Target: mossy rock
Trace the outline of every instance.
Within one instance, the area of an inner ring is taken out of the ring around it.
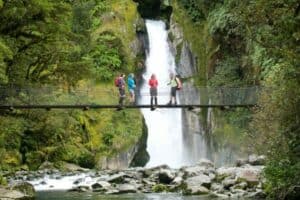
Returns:
[[[169,191],[167,186],[162,184],[156,184],[158,185],[154,185],[152,188],[152,191],[157,193],[164,192],[168,192]]]

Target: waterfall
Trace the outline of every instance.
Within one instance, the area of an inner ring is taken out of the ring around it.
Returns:
[[[180,167],[184,164],[183,161],[182,124],[182,119],[181,109],[175,108],[177,109],[156,109],[154,112],[149,109],[142,109],[143,114],[148,128],[148,133],[147,150],[150,156],[150,160],[147,165],[147,167],[156,166],[162,164],[166,164],[174,168]],[[174,56],[171,54],[167,40],[168,35],[164,23],[161,21],[146,20],[146,24],[149,40],[149,52],[147,53],[146,64],[146,70],[143,76],[144,81],[140,91],[143,94],[139,100],[139,104],[150,104],[150,100],[149,91],[148,81],[152,73],[156,74],[158,82],[158,104],[167,104],[170,98],[170,88],[167,84],[169,81],[169,75],[171,72],[175,73],[175,63]]]

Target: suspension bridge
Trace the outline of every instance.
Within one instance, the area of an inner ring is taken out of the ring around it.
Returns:
[[[0,110],[29,109],[44,109],[48,110],[53,109],[80,109],[84,110],[95,109],[117,109],[121,107],[118,104],[119,96],[117,88],[115,89],[108,89],[96,87],[86,88],[72,89],[52,87],[21,88],[11,87],[0,87]],[[170,91],[158,91],[158,104],[155,108],[167,108],[171,109],[180,108],[192,109],[197,108],[229,108],[244,107],[249,108],[257,105],[257,100],[263,88],[258,87],[246,87],[240,88],[226,87],[208,88],[210,87],[188,88],[184,88],[177,93],[180,103],[176,105],[168,105],[167,102],[161,102],[159,97],[165,97],[170,95]],[[136,92],[136,103],[128,103],[129,95],[127,92],[125,103],[121,108],[128,109],[151,108],[150,101],[150,96],[148,92]],[[142,96],[149,96],[149,104],[140,104],[138,100]]]

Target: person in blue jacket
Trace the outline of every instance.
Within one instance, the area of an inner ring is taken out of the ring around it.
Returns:
[[[127,83],[130,96],[130,103],[134,103],[135,101],[135,94],[136,82],[135,84],[134,74],[132,73],[128,75]]]

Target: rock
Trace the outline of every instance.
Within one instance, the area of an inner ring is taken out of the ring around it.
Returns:
[[[207,159],[200,159],[200,160],[197,164],[197,165],[206,167],[207,168],[214,168],[214,166],[213,162]]]
[[[237,178],[239,182],[247,182],[248,186],[253,187],[253,186],[258,185],[260,176],[260,171],[254,168],[246,168],[244,169],[240,169],[237,174]]]
[[[185,194],[196,195],[201,195],[208,194],[210,192],[206,187],[202,186],[194,186],[196,185],[187,187],[187,191],[186,191],[187,193]]]
[[[193,177],[191,177],[185,180],[184,183],[186,183],[187,187],[189,188],[193,188],[195,186],[205,186],[206,188],[210,188],[211,184],[211,180],[212,181],[210,177],[203,174],[201,174],[201,175]]]
[[[80,186],[73,188],[67,191],[74,192],[86,192],[90,190],[90,187],[88,186]]]
[[[77,185],[85,180],[82,178],[80,178],[76,180],[72,183],[76,185]]]
[[[224,188],[222,184],[214,183],[212,183],[211,186],[210,190],[211,189],[213,191],[222,192]]]
[[[265,199],[266,198],[266,194],[262,191],[264,190],[258,190],[256,191],[251,193],[245,196],[248,198],[255,199],[257,200],[260,199]]]
[[[120,173],[112,175],[112,176],[107,179],[108,182],[113,183],[124,183],[124,182],[126,175],[124,172],[120,172]]]
[[[159,183],[169,184],[174,180],[175,176],[175,174],[171,172],[172,171],[167,169],[163,169],[159,171],[158,175]]]
[[[89,169],[83,168],[77,165],[70,163],[64,163],[64,164],[62,168],[67,171],[70,172],[87,172],[91,170]]]
[[[254,154],[253,154],[249,156],[248,159],[249,164],[254,165],[264,165],[266,161],[266,157],[264,155],[258,156]]]
[[[206,168],[203,166],[193,166],[189,167],[185,167],[180,169],[183,171],[184,175],[184,177],[190,177],[197,176],[204,173],[205,171],[206,173]]]
[[[49,170],[56,169],[53,163],[52,163],[48,161],[44,161],[46,162],[42,163],[38,169],[39,170]]]
[[[10,188],[13,190],[15,190],[20,192],[23,193],[24,197],[27,198],[34,198],[35,196],[35,191],[33,185],[27,182],[19,182],[21,183],[17,183]]]
[[[98,191],[96,192],[102,191],[106,191],[110,189],[111,185],[111,184],[105,181],[100,181],[96,183],[91,186],[93,191]]]
[[[17,200],[22,199],[26,199],[26,195],[23,195],[25,194],[21,192],[16,190],[12,190],[8,189],[0,188],[0,199],[3,200],[12,200],[16,199]],[[34,197],[30,198],[27,199],[34,199]]]
[[[236,175],[237,169],[236,167],[221,167],[216,170],[216,171],[218,178],[222,177],[225,178],[229,176],[235,177],[234,176]]]
[[[145,174],[149,176],[157,171],[159,171],[163,169],[169,169],[171,168],[167,165],[158,165],[160,166],[151,167],[153,168],[148,168],[144,169],[143,174]]]
[[[229,188],[236,184],[237,180],[235,179],[233,179],[229,177],[224,180],[222,182],[223,187],[228,190]]]
[[[181,176],[177,176],[177,178],[176,176],[174,180],[173,178],[173,181],[170,183],[175,185],[179,185],[183,182],[183,178]]]
[[[238,184],[233,186],[234,189],[241,189],[245,190],[247,188],[248,184],[246,182],[242,182]]]
[[[246,159],[237,159],[236,162],[236,166],[239,167],[243,166],[243,165],[247,164],[248,160]]]
[[[119,193],[135,193],[137,192],[137,188],[133,185],[129,184],[121,184],[123,185],[119,185],[117,189],[119,190]]]

